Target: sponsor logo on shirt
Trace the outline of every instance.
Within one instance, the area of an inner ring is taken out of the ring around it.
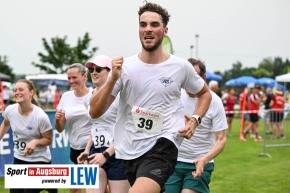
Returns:
[[[166,87],[170,85],[173,81],[170,77],[163,77],[159,79],[164,86]]]

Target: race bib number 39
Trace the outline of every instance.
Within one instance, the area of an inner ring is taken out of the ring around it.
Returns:
[[[134,125],[137,131],[144,131],[146,132],[158,134],[161,133],[161,129],[163,128],[163,122],[164,118],[162,114],[156,111],[148,110],[140,107],[136,107],[134,106],[131,111],[133,119]]]
[[[93,137],[93,140],[95,148],[105,147],[109,147],[111,144],[111,140],[109,140],[113,137],[109,137],[108,133],[109,132],[105,131],[98,129],[98,130],[92,133]]]

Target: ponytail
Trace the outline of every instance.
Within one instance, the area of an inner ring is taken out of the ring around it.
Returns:
[[[32,96],[31,103],[39,107],[41,107],[41,104],[33,97]]]

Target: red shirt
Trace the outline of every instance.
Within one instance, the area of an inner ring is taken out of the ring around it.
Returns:
[[[234,106],[236,102],[236,97],[234,96],[229,96],[226,101],[225,110],[228,111],[234,111]]]
[[[244,110],[247,109],[247,105],[244,103],[247,103],[247,99],[244,98],[247,97],[247,93],[243,92],[239,95],[239,98],[240,110]],[[243,109],[244,108],[246,109]]]
[[[283,96],[279,95],[275,95],[272,100],[274,102],[272,106],[272,109],[274,109],[274,111],[282,112],[284,111],[284,107],[285,101]],[[280,109],[282,110],[279,110]]]
[[[258,98],[259,100],[259,95],[257,94],[252,93],[250,96],[249,110],[252,111],[250,110],[254,111],[258,111],[259,110],[260,104],[256,104],[253,102],[257,100]],[[259,113],[257,112],[249,112],[252,113]]]

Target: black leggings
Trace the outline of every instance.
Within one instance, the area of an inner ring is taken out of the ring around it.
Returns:
[[[57,189],[10,189],[10,193],[38,193],[44,190],[45,190],[49,193],[57,193]],[[29,162],[17,159],[18,158],[14,158],[14,164],[52,164],[49,162]]]

